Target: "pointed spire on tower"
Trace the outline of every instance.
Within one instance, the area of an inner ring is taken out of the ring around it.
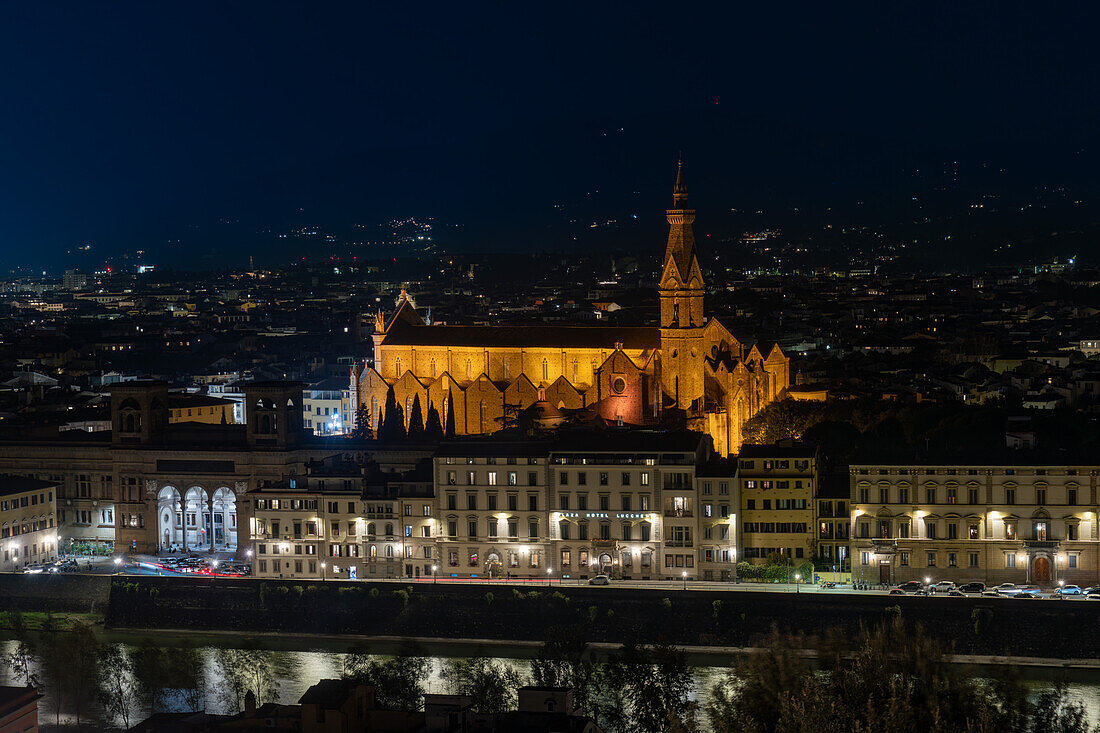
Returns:
[[[670,229],[665,258],[666,264],[671,258],[675,263],[682,284],[690,279],[693,266],[698,267],[695,243],[692,227],[696,213],[688,207],[688,196],[683,171],[682,156],[678,161],[676,181],[674,187],[674,197],[673,208],[666,211],[666,217],[670,225]]]
[[[674,187],[674,209],[682,209],[686,208],[688,200],[687,188],[684,179],[682,157],[681,153],[678,164],[676,181]]]

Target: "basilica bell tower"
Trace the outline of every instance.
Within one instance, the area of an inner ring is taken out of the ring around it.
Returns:
[[[701,412],[704,393],[703,314],[704,283],[698,260],[692,225],[695,218],[695,210],[688,208],[688,197],[681,160],[678,165],[672,208],[665,212],[670,228],[658,290],[660,306],[661,383],[667,405],[691,412]]]

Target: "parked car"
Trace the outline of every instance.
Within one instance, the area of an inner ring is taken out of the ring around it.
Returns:
[[[920,581],[912,580],[901,584],[898,586],[903,592],[912,593],[925,587]]]
[[[609,576],[601,574],[593,577],[587,582],[591,585],[610,585],[610,580]]]
[[[1014,595],[1020,591],[1014,583],[1003,583],[994,587],[992,590],[1001,595]]]
[[[956,584],[952,581],[944,580],[938,582],[931,587],[931,591],[934,593],[944,593],[948,592],[956,587]]]
[[[1095,593],[1090,593],[1086,596],[1086,600],[1095,601],[1100,601],[1100,592],[1093,592]]]
[[[1054,593],[1057,595],[1082,595],[1083,593],[1082,589],[1076,585],[1066,585],[1055,589]]]
[[[958,590],[965,594],[975,593],[980,594],[984,593],[986,589],[986,585],[981,582],[969,582],[958,587]]]

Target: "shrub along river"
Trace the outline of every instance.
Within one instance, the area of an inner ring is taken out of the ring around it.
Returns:
[[[258,655],[269,668],[278,702],[294,704],[306,689],[320,679],[340,677],[349,652],[392,655],[406,650],[429,659],[431,672],[424,686],[425,692],[448,692],[441,674],[446,660],[478,656],[495,659],[514,668],[525,680],[529,679],[529,659],[535,655],[537,644],[498,642],[487,644],[457,641],[437,641],[411,646],[406,642],[373,642],[367,647],[339,639],[286,635],[256,637],[155,632],[151,634],[107,632],[101,638],[105,644],[118,646],[130,655],[150,645],[169,654],[191,654],[202,681],[202,690],[188,693],[169,689],[159,704],[159,709],[178,711],[203,707],[213,713],[234,712],[233,681],[226,679],[225,650],[248,650]],[[75,730],[77,710],[70,691],[53,689],[48,682],[48,662],[32,657],[31,670],[42,681],[39,715],[43,730],[57,730],[57,720],[65,730]],[[1100,672],[1077,673],[1068,679],[1069,699],[1083,703],[1093,723],[1100,722]],[[688,658],[694,666],[693,699],[704,702],[712,685],[725,672],[720,654],[710,653]],[[19,643],[9,638],[0,640],[0,684],[18,684],[11,658]],[[1063,675],[1058,669],[1022,666],[1023,677],[1030,689],[1038,690]],[[103,727],[104,713],[100,704],[90,700],[80,705],[83,730],[99,730]],[[132,726],[149,715],[149,700],[136,695],[130,705],[128,721]]]

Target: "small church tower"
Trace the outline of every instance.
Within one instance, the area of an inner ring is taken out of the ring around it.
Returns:
[[[703,306],[704,286],[693,234],[694,210],[688,208],[688,197],[681,160],[679,164],[674,191],[673,208],[665,211],[670,228],[658,290],[660,305],[661,383],[669,404],[684,410],[700,409],[704,393],[703,348]]]

